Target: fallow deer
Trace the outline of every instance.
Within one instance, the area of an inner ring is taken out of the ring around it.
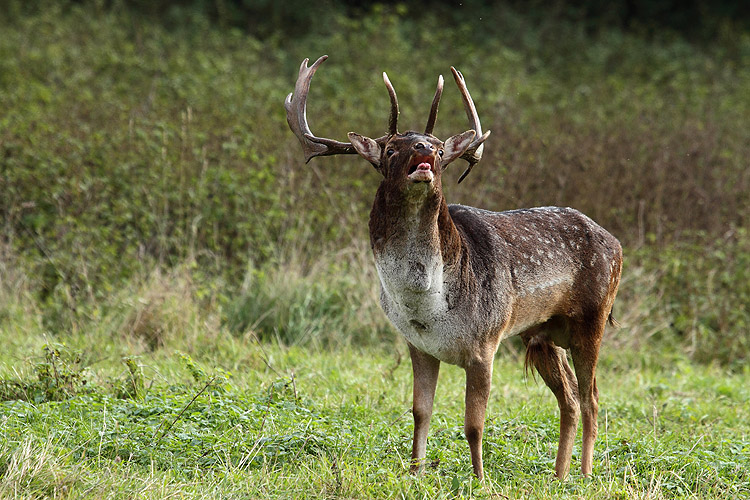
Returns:
[[[285,100],[288,124],[299,140],[307,161],[316,156],[358,153],[383,176],[374,201],[369,220],[371,245],[381,285],[381,305],[386,315],[407,340],[413,367],[413,407],[414,429],[411,470],[414,474],[422,469],[440,362],[458,365],[466,371],[465,414],[464,431],[469,444],[474,474],[483,478],[482,441],[494,356],[501,340],[519,334],[526,346],[526,366],[534,366],[556,397],[560,411],[560,435],[554,473],[562,480],[568,473],[579,416],[583,419],[582,473],[591,474],[594,441],[597,435],[598,394],[595,372],[605,324],[614,322],[611,313],[621,275],[622,251],[618,240],[588,217],[571,208],[547,207],[495,212],[459,205],[447,205],[440,180],[445,168],[460,156],[469,163],[459,183],[481,158],[486,137],[462,74],[452,67],[472,129],[442,141],[432,135],[444,82],[440,76],[424,133],[397,131],[398,101],[386,73],[382,73],[391,101],[389,133],[375,140],[350,132],[349,143],[313,136],[306,119],[306,101],[312,76],[327,56],[322,56],[310,68],[303,60],[294,90]],[[569,348],[576,374],[569,367],[566,352]]]

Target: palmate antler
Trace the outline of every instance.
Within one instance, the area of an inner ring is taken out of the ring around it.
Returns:
[[[342,154],[356,154],[356,151],[350,142],[342,142],[332,139],[315,136],[309,128],[306,115],[306,103],[311,81],[317,69],[329,56],[323,55],[308,67],[308,57],[302,61],[294,91],[287,96],[284,104],[287,114],[287,120],[290,128],[301,143],[306,162],[315,157]],[[461,93],[465,109],[472,128],[476,132],[475,139],[461,157],[470,164],[459,179],[459,183],[466,177],[473,167],[481,158],[483,150],[483,143],[490,131],[483,134],[475,106],[466,86],[463,74],[451,67],[455,79]],[[374,140],[382,147],[390,137],[398,133],[397,128],[399,109],[395,91],[386,73],[382,74],[391,102],[388,134]],[[443,88],[443,79],[442,74],[439,78],[425,132],[431,135],[436,121],[439,102]]]
[[[309,59],[305,58],[301,64],[294,92],[289,94],[286,98],[284,105],[287,112],[287,120],[290,128],[300,142],[307,162],[314,157],[341,154],[357,154],[352,144],[325,138],[320,138],[313,135],[307,122],[306,113],[306,102],[311,80],[319,65],[327,59],[328,55],[323,55],[308,68],[307,64]]]

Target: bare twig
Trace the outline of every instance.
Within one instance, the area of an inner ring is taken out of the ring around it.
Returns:
[[[273,396],[273,384],[270,384],[268,392],[269,392],[267,405],[266,410],[263,416],[258,434],[261,436],[268,416],[270,412],[270,407],[272,402]]]
[[[393,426],[394,425],[402,418],[407,414],[410,412],[412,412],[412,407],[408,408],[401,414],[392,421],[389,425],[389,426]]]
[[[395,371],[400,365],[402,360],[402,354],[400,349],[396,349],[396,358],[394,366],[390,367],[388,370],[387,378],[391,379],[392,378]]]
[[[191,400],[178,414],[159,436],[155,443],[154,448],[156,448],[164,437],[171,429],[184,413],[197,399],[200,395],[204,392],[214,383],[218,376],[214,376],[198,391]]]
[[[251,331],[250,333],[256,342],[262,353],[261,357],[265,365],[279,377],[284,377],[281,373],[272,366],[268,360],[268,355],[265,350],[262,343],[259,338],[255,333]]]

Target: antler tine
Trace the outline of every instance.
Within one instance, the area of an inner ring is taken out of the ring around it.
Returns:
[[[461,93],[464,107],[472,129],[476,132],[475,138],[461,157],[470,164],[460,177],[457,183],[460,183],[470,172],[475,164],[481,160],[485,140],[490,135],[490,131],[486,131],[483,135],[480,121],[473,100],[470,95],[463,75],[453,67],[450,68]]]
[[[317,137],[313,135],[307,122],[306,113],[306,102],[312,77],[317,69],[329,56],[323,55],[308,68],[309,59],[305,57],[300,66],[299,74],[293,93],[288,94],[284,104],[287,114],[287,119],[289,126],[300,142],[307,162],[314,157],[341,154],[357,154],[351,143],[346,143],[330,139]]]
[[[430,112],[425,131],[425,134],[432,134],[436,120],[438,111],[439,102],[442,94],[444,82],[443,76],[439,75],[436,91],[433,99]]]
[[[391,103],[391,111],[389,121],[389,135],[393,135],[397,134],[397,125],[399,110],[398,102],[395,90],[388,77],[384,71],[383,74],[383,79],[388,91]]]

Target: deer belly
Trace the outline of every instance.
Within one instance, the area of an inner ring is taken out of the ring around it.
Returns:
[[[381,304],[386,315],[392,323],[413,346],[445,362],[457,364],[461,358],[462,345],[455,333],[467,330],[455,324],[459,319],[449,305],[446,286],[444,280],[442,263],[437,256],[415,259],[410,256],[387,254],[376,255],[376,266],[381,282]]]
[[[408,342],[421,351],[429,354],[442,361],[453,364],[460,364],[464,344],[457,334],[465,329],[455,324],[457,317],[449,312],[448,304],[442,293],[404,294],[398,297],[393,297],[389,295],[387,290],[383,287],[381,293],[381,304],[387,316]]]

